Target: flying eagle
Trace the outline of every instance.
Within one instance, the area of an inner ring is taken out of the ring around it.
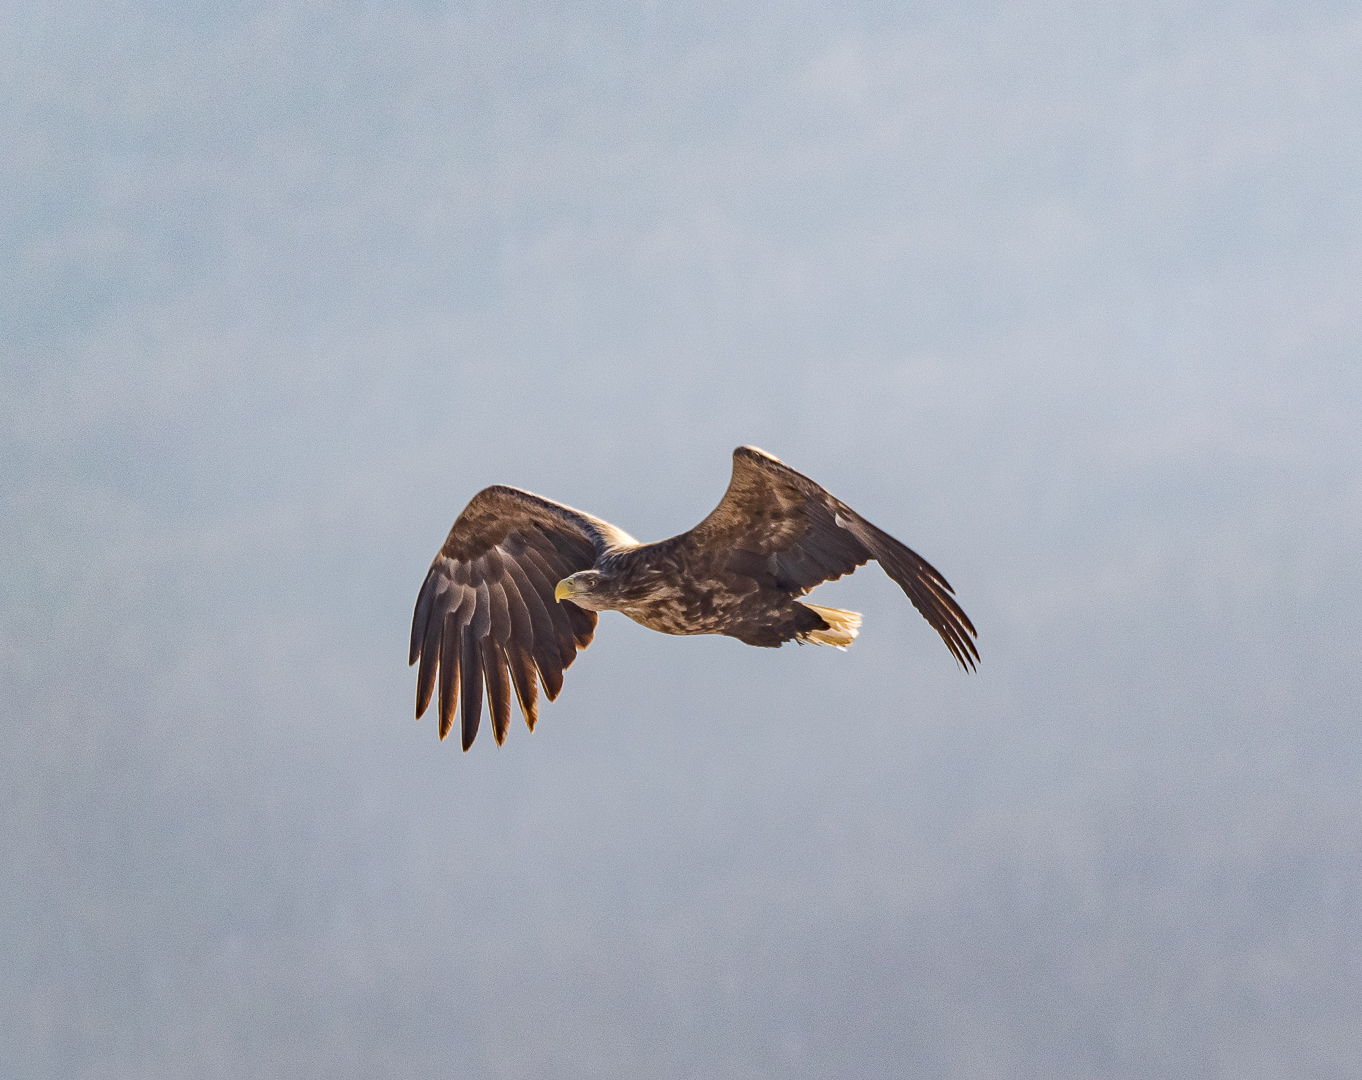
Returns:
[[[842,577],[874,558],[897,583],[965,669],[973,669],[978,658],[973,625],[955,601],[946,579],[917,554],[860,516],[816,483],[758,448],[736,448],[730,485],[716,509],[691,531],[647,545],[601,519],[522,490],[498,485],[480,491],[459,516],[427,574],[414,611],[408,663],[420,661],[415,716],[425,713],[439,679],[439,738],[447,736],[460,698],[463,749],[468,750],[478,732],[485,681],[496,742],[503,743],[510,722],[512,690],[531,731],[537,718],[538,675],[551,702],[561,692],[563,671],[592,640],[599,610],[619,610],[643,626],[672,635],[723,634],[755,646],[776,647],[791,639],[844,648],[857,636],[860,614],[797,601],[818,584]]]

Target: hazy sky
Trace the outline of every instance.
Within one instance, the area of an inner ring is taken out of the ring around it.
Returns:
[[[1296,3],[798,5],[0,4],[0,1074],[34,1078],[1023,1078],[1352,1077],[1362,1051],[1362,6]],[[464,753],[413,714],[405,635],[424,571],[459,509],[487,482],[513,483],[595,512],[645,540],[688,529],[719,500],[735,444],[764,446],[938,565],[980,631],[981,671],[965,676],[898,590],[873,566],[817,595],[866,616],[849,652],[664,637],[608,614],[538,727]]]

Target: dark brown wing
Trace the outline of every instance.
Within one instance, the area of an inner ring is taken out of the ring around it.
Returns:
[[[550,701],[562,690],[562,672],[592,640],[597,614],[553,597],[558,580],[592,566],[601,553],[634,544],[631,537],[599,519],[515,488],[494,485],[478,493],[455,522],[419,593],[413,617],[409,663],[420,661],[415,716],[425,713],[438,682],[439,734],[442,740],[451,728],[456,705],[462,698],[461,725],[463,750],[470,747],[479,727],[484,682],[497,743],[504,742],[510,716],[510,698],[513,690],[531,730],[537,718],[538,676]]]
[[[978,659],[974,627],[953,598],[953,591],[943,576],[917,554],[860,516],[816,483],[767,453],[749,446],[735,449],[732,479],[723,499],[707,518],[678,540],[687,563],[767,582],[798,597],[822,582],[843,577],[871,559],[876,559],[936,631],[962,666],[972,670]]]

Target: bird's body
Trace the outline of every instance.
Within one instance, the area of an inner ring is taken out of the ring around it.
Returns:
[[[728,551],[724,560],[695,557],[681,541],[684,536],[603,556],[596,567],[609,582],[609,590],[565,591],[564,598],[592,610],[617,610],[649,629],[674,635],[725,634],[753,645],[773,647],[825,627],[822,618],[810,614],[814,609],[791,599],[808,589],[734,587],[741,578],[758,583],[771,569],[762,565],[753,573],[734,572],[735,553]]]
[[[414,612],[409,660],[419,662],[417,717],[427,708],[439,680],[440,738],[448,733],[460,697],[463,748],[468,749],[478,729],[485,681],[497,742],[505,740],[513,690],[531,729],[537,716],[537,673],[551,701],[562,687],[562,672],[592,639],[598,610],[618,610],[647,628],[670,634],[725,634],[752,645],[774,647],[791,640],[845,647],[856,637],[860,615],[798,601],[817,584],[843,576],[873,558],[879,561],[967,669],[977,660],[973,626],[956,603],[946,580],[911,550],[866,521],[811,480],[756,448],[740,447],[734,452],[734,476],[720,505],[693,530],[647,545],[598,518],[515,488],[493,486],[478,493],[457,520],[428,573]]]

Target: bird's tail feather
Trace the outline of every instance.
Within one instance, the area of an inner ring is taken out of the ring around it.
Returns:
[[[817,613],[828,625],[827,629],[809,631],[802,635],[803,639],[814,643],[843,649],[852,644],[858,633],[862,618],[860,613],[806,603],[802,605]]]

